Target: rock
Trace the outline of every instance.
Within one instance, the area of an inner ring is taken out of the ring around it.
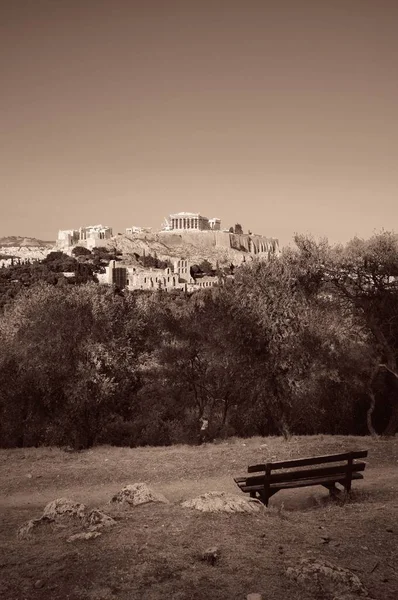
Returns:
[[[301,560],[298,567],[289,567],[286,571],[287,576],[313,593],[325,599],[336,600],[353,600],[359,597],[369,598],[367,591],[358,577],[354,573],[347,569],[335,565],[329,562],[311,558]]]
[[[321,536],[321,539],[323,544],[327,544],[331,541],[331,537],[327,535],[323,536]]]
[[[32,519],[23,525],[18,529],[17,534],[18,539],[22,540],[26,540],[31,539],[36,530],[42,526],[54,522],[50,517],[41,517],[36,519]]]
[[[59,498],[47,504],[43,512],[43,516],[51,518],[55,520],[65,518],[77,518],[84,519],[86,512],[86,507],[84,504],[76,503],[68,499],[64,498]]]
[[[98,509],[93,509],[86,515],[83,522],[85,527],[87,527],[92,531],[97,531],[103,528],[107,528],[115,525],[116,521],[111,517]]]
[[[218,512],[239,513],[248,512],[246,513],[258,512],[264,509],[262,503],[258,500],[236,495],[232,495],[221,492],[211,491],[191,500],[184,501],[181,506],[185,508],[193,508],[205,512]]]
[[[251,593],[247,595],[246,600],[262,600],[262,598],[261,594],[257,593]]]
[[[83,519],[85,516],[86,507],[82,504],[76,503],[65,498],[59,498],[47,504],[41,517],[29,521],[18,529],[17,536],[20,540],[30,539],[37,529],[42,527],[44,525],[52,523],[60,527],[62,526],[59,522],[65,519],[74,518]]]
[[[392,533],[394,532],[393,528],[389,527],[390,528],[386,528],[386,532]]]
[[[43,580],[39,580],[41,579],[35,581],[34,586],[37,589],[42,588],[44,584]]]
[[[87,540],[94,539],[102,535],[100,532],[96,531],[92,531],[88,532],[83,532],[75,534],[71,536],[67,539],[67,542],[83,541]]]
[[[113,503],[127,504],[133,506],[139,505],[152,502],[157,502],[168,503],[168,500],[161,494],[155,492],[144,483],[135,483],[137,484],[132,484],[125,487],[113,497],[110,502]]]
[[[213,567],[218,560],[219,560],[220,556],[220,549],[216,546],[207,549],[203,552],[202,557],[201,557],[203,561],[209,562]]]

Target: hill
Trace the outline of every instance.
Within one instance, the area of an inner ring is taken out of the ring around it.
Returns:
[[[9,247],[16,248],[43,248],[45,247],[52,248],[56,245],[54,241],[45,241],[37,239],[32,237],[12,236],[7,236],[3,237],[0,237],[0,249]]]
[[[203,260],[207,260],[215,266],[217,262],[221,266],[228,266],[232,263],[237,265],[256,256],[266,256],[270,252],[278,252],[278,240],[246,234],[239,235],[222,232],[187,232],[171,232],[141,233],[130,235],[120,234],[106,241],[105,245],[110,248],[114,247],[123,254],[123,257],[127,260],[135,254],[155,256],[160,259],[173,261],[179,259],[186,259],[193,263],[199,263]]]
[[[0,237],[0,259],[7,261],[7,259],[15,258],[35,260],[42,260],[49,252],[53,250],[56,242],[40,240],[32,237],[14,236]]]

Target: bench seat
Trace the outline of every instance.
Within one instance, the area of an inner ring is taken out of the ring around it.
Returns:
[[[325,483],[339,483],[343,484],[346,478],[346,474],[342,474],[339,476],[332,476],[317,478],[312,478],[280,483],[270,483],[270,489],[277,489],[277,490],[312,486],[315,485],[322,485]],[[235,481],[243,492],[260,491],[264,489],[264,484],[251,485],[249,486],[245,485],[246,478],[234,478]],[[362,473],[352,473],[352,480],[364,479]]]
[[[243,493],[249,493],[251,497],[258,498],[268,506],[269,498],[280,490],[320,485],[328,489],[332,496],[339,496],[339,491],[336,486],[337,482],[345,488],[346,494],[350,493],[352,481],[364,479],[362,473],[366,466],[365,462],[354,460],[368,456],[368,450],[362,450],[333,455],[329,455],[252,465],[248,467],[249,475],[242,477],[235,477],[234,480]],[[330,463],[341,463],[336,465],[329,466]],[[257,473],[251,476],[250,473]]]

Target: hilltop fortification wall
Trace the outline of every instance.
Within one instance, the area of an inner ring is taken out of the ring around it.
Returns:
[[[246,252],[252,254],[277,253],[279,249],[278,240],[258,235],[248,234],[235,234],[227,232],[217,231],[180,231],[178,232],[160,232],[158,235],[160,241],[171,247],[179,246],[183,240],[183,242],[192,244],[199,248],[218,248],[231,249]]]

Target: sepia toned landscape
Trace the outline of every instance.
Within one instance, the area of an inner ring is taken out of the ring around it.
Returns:
[[[0,600],[397,600],[398,588],[398,0],[52,0],[2,0],[0,6]]]

